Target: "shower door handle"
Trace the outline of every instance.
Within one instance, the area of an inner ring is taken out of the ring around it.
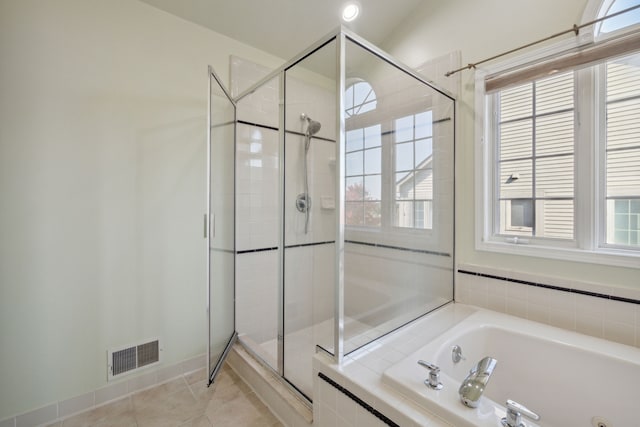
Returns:
[[[206,238],[207,238],[207,214],[204,214],[203,227],[203,237]]]
[[[208,228],[207,220],[209,215],[205,214],[204,213],[203,228],[204,238],[207,238],[208,234],[208,230],[210,230],[211,234],[211,238],[215,238],[215,214],[211,214],[211,227]]]

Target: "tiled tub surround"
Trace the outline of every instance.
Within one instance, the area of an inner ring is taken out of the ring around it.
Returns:
[[[333,359],[322,353],[316,354],[313,361],[314,391],[314,425],[322,427],[362,427],[391,425],[372,413],[372,408],[393,423],[403,427],[430,426],[445,426],[452,425],[426,410],[410,399],[403,396],[395,390],[382,382],[382,376],[385,371],[446,331],[469,314],[469,310],[446,310],[449,305],[443,309],[437,310],[345,356],[342,365],[335,364]],[[320,374],[337,384],[339,389],[318,375]],[[425,379],[427,375],[426,369],[423,374]]]
[[[632,346],[640,347],[640,289],[621,288],[557,278],[472,265],[459,265],[456,274],[456,301],[477,306],[604,339]]]
[[[349,352],[415,319],[453,299],[450,282],[452,273],[450,257],[442,254],[433,254],[426,251],[399,246],[377,245],[361,242],[348,241],[345,245],[345,271],[344,304],[345,316],[358,321],[358,324],[345,324],[345,351]]]
[[[633,398],[640,374],[640,349],[615,343],[493,311],[457,304],[444,310],[468,308],[472,313],[468,317],[384,373],[382,381],[431,411],[440,415],[458,427],[496,427],[505,415],[505,402],[509,399],[519,402],[540,415],[540,420],[534,423],[527,420],[527,425],[575,427],[592,425],[631,426],[638,422]],[[487,356],[495,357],[497,364],[476,410],[462,406],[458,394],[459,386],[474,365]],[[417,364],[417,360],[424,360],[439,366],[442,390],[436,392],[423,384],[425,369]],[[452,361],[452,348],[456,345],[460,346],[465,359],[457,362]]]
[[[449,392],[454,394],[451,404],[456,414],[463,414],[463,417],[454,416],[441,409],[436,409],[421,399],[432,391],[422,384],[428,374],[426,370],[414,364],[418,359],[432,356],[416,354],[426,344],[439,340],[446,340],[449,335],[444,333],[477,312],[478,307],[455,303],[446,306],[346,356],[342,366],[335,365],[332,359],[323,354],[317,354],[314,359],[314,393],[318,397],[314,404],[314,423],[320,426],[330,426],[349,427],[394,425],[383,422],[370,412],[373,408],[397,425],[406,426],[476,425],[475,421],[465,420],[464,414],[474,411],[463,406],[457,399],[457,386],[449,384]],[[618,357],[618,366],[611,369],[618,369],[618,375],[634,375],[640,364],[640,358],[636,349],[541,324],[507,316],[507,325],[523,323],[533,330],[547,328],[556,332],[560,340],[571,341],[596,343],[593,353],[599,367],[601,360],[607,359],[607,351],[611,348],[617,354],[633,359],[633,363]],[[383,378],[385,372],[392,373],[398,364],[407,363],[411,362],[411,379],[402,377],[401,384],[410,382],[417,387],[417,392],[403,394],[389,385]],[[318,375],[320,372],[340,387],[335,387]],[[530,402],[520,402],[532,409],[541,412],[541,408],[535,408]],[[602,350],[606,354],[602,357],[596,353]],[[470,354],[471,359],[481,357],[474,354]],[[509,362],[503,359],[502,365],[507,366]],[[623,399],[620,404],[624,406],[627,400]],[[504,396],[500,395],[496,399],[503,400]],[[490,311],[496,316],[504,315]],[[559,348],[564,344],[554,344]],[[518,396],[508,397],[517,400]],[[593,370],[585,365],[589,372]],[[575,364],[582,363],[576,359]],[[443,393],[437,399],[443,398]]]

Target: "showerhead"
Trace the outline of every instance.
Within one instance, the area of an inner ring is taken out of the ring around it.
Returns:
[[[311,136],[315,134],[319,131],[321,127],[321,123],[318,122],[312,119],[304,113],[303,112],[300,116],[301,120],[305,120],[307,121],[307,125],[306,136],[310,137]]]
[[[320,123],[311,119],[308,119],[307,131],[306,132],[308,136],[314,135],[315,134],[319,131],[321,127]]]

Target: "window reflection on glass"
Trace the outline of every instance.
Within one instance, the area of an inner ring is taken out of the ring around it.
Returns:
[[[347,88],[345,92],[345,111],[348,117],[353,116],[374,110],[377,105],[376,95],[373,89],[369,83],[364,81],[362,81],[354,84]]]
[[[345,197],[345,224],[350,225],[373,227],[381,227],[381,208],[382,192],[381,188],[382,172],[381,124],[368,127],[347,131]]]
[[[399,118],[394,121],[394,166],[395,170],[394,193],[395,202],[394,225],[398,227],[428,229],[432,227],[433,173],[432,165],[433,155],[433,120],[431,111],[427,111]]]

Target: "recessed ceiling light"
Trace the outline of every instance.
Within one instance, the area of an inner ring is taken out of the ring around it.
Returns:
[[[354,20],[358,17],[360,9],[358,5],[355,3],[348,3],[343,9],[342,15],[342,19],[346,22],[350,22]]]

